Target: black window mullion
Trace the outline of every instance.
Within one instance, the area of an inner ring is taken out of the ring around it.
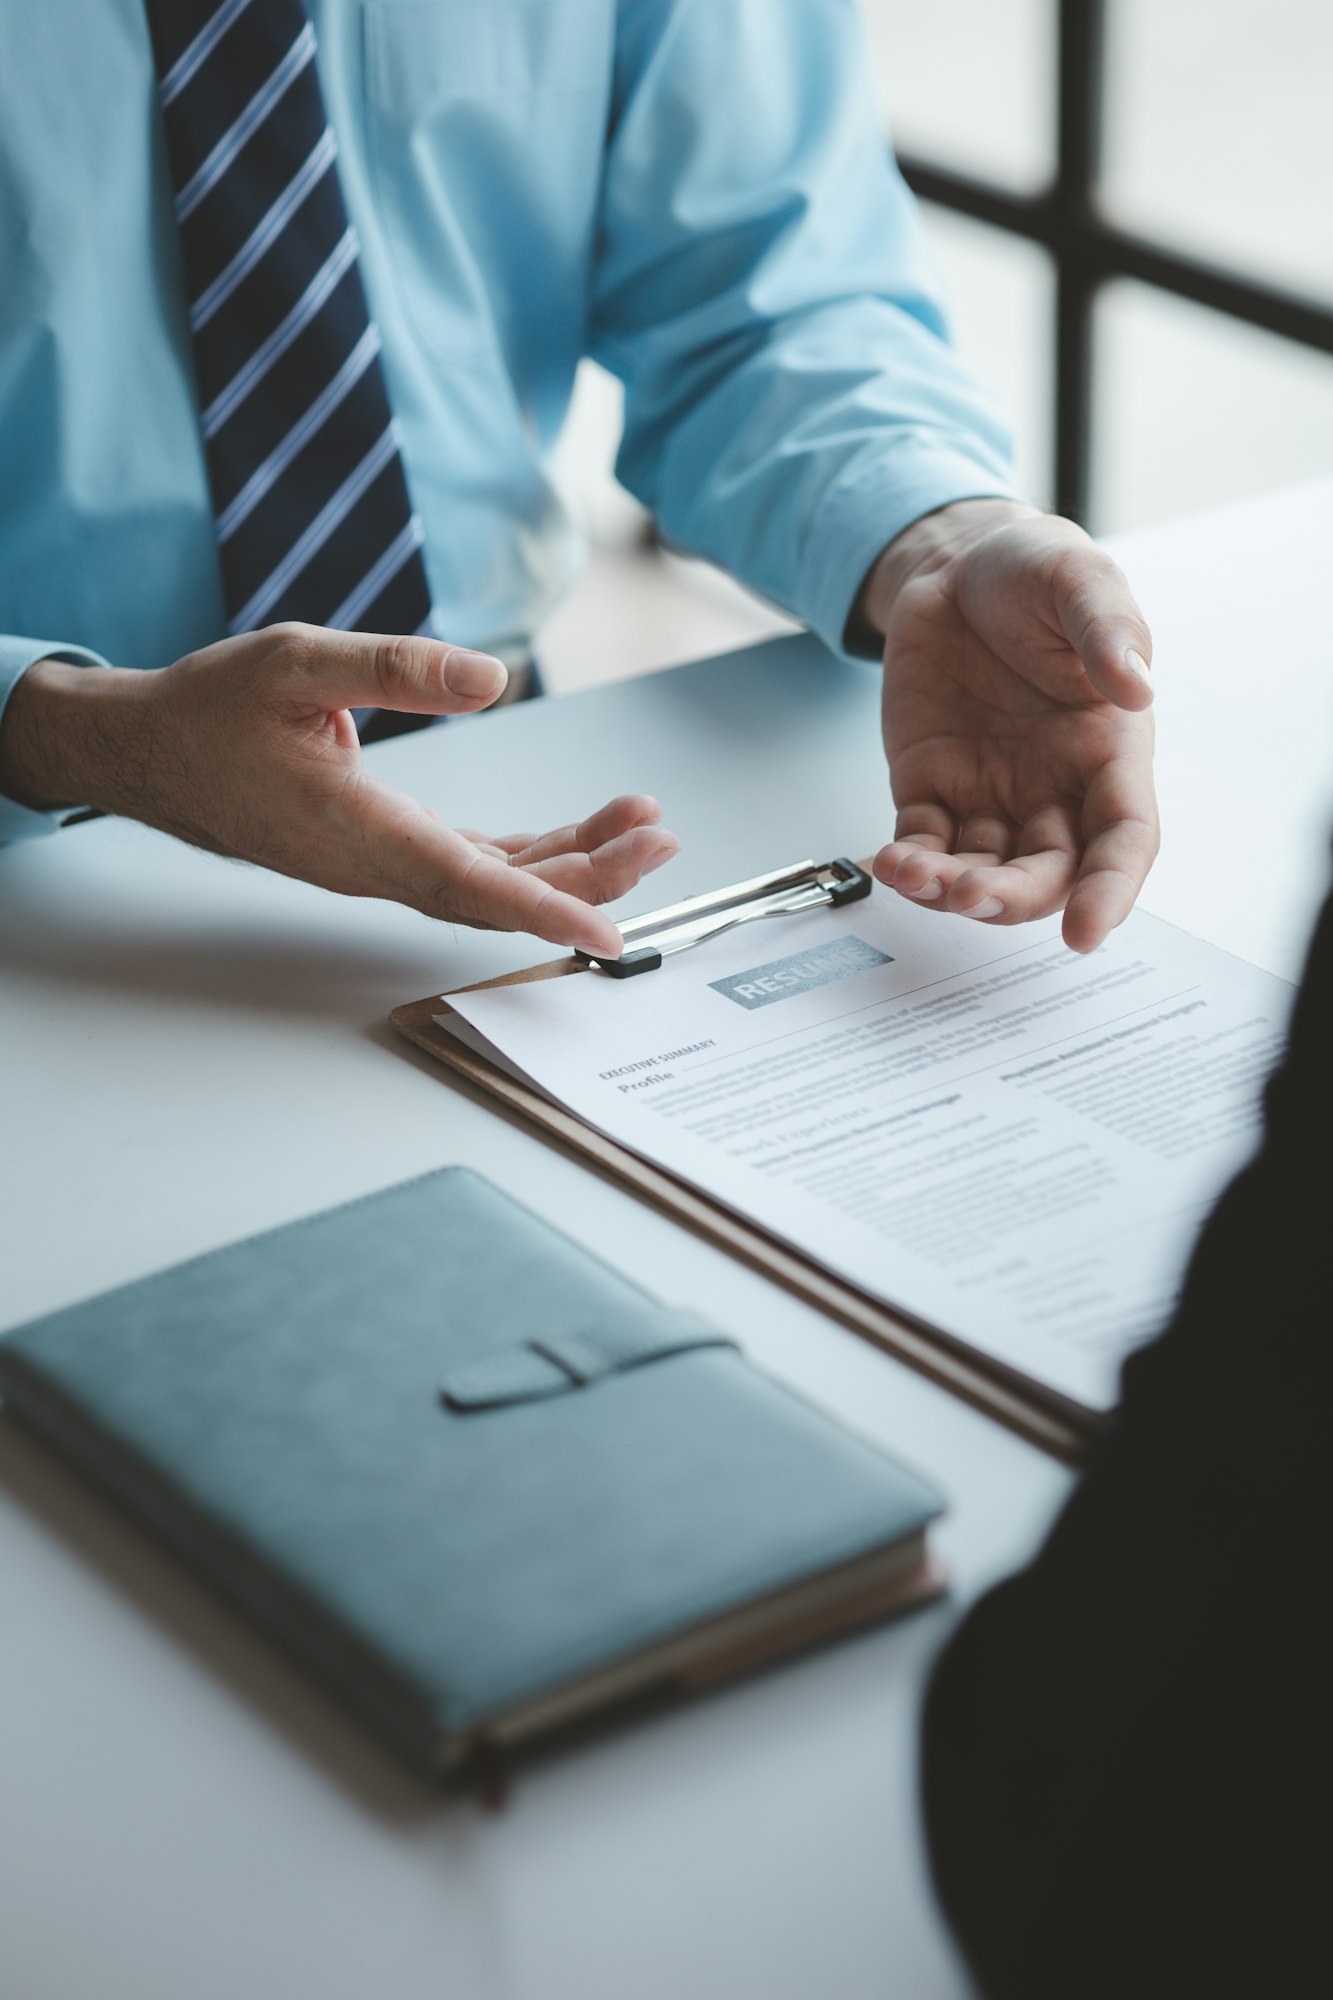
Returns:
[[[1054,483],[1057,510],[1080,522],[1087,520],[1090,495],[1093,397],[1093,313],[1101,276],[1090,246],[1096,223],[1094,204],[1100,173],[1105,0],[1059,0],[1057,166],[1051,204],[1063,251],[1056,256]]]
[[[1060,0],[1056,176],[1049,188],[1024,195],[924,159],[901,155],[898,161],[909,184],[921,198],[1046,248],[1053,258],[1056,279],[1054,489],[1060,510],[1081,521],[1087,518],[1091,478],[1094,371],[1093,317],[1097,292],[1111,278],[1131,279],[1333,356],[1333,308],[1208,264],[1112,226],[1099,214],[1096,198],[1100,166],[1106,12],[1105,0]]]

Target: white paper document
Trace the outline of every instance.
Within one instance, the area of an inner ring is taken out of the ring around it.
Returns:
[[[1256,1140],[1262,1084],[1281,1052],[1293,990],[1284,982],[1141,912],[1085,958],[1062,946],[1058,921],[998,930],[914,907],[877,886],[868,901],[743,926],[624,982],[593,973],[449,996],[456,1014],[436,1017],[602,1132],[785,1240],[860,1289],[1090,1409],[1111,1407],[1123,1356],[1165,1323],[1203,1215]]]

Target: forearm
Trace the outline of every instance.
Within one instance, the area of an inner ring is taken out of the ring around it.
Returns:
[[[139,782],[146,762],[151,728],[149,695],[152,676],[112,668],[95,672],[55,659],[44,659],[31,666],[13,689],[0,726],[0,793],[35,811],[49,811],[80,804],[133,815],[140,805]]]

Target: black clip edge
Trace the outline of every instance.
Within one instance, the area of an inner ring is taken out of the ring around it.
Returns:
[[[646,947],[641,949],[623,954],[617,959],[603,959],[578,950],[574,952],[575,959],[582,965],[594,968],[614,979],[624,979],[660,968],[663,962],[662,952]]]
[[[831,903],[835,907],[861,900],[869,895],[873,887],[872,877],[854,862],[845,857],[837,857],[828,865],[842,878],[829,886]]]

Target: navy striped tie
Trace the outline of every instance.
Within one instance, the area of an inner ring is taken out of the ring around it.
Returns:
[[[420,522],[412,510],[380,363],[378,331],[370,318],[360,277],[357,241],[345,211],[315,63],[315,37],[302,0],[147,0],[185,269],[198,388],[230,632],[238,633],[290,618],[345,629],[414,633],[432,628]]]

